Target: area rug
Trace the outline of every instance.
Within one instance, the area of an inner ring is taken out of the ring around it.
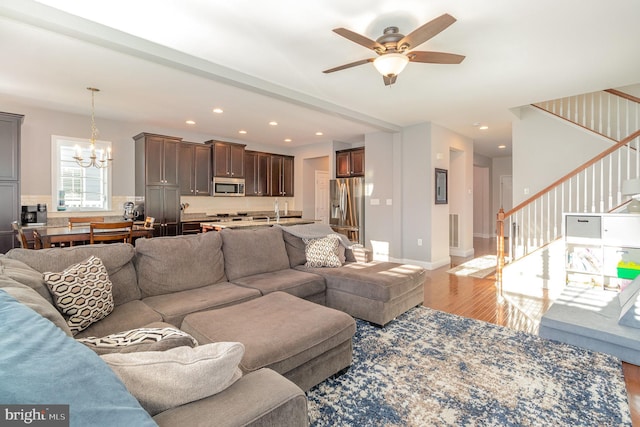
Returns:
[[[358,320],[354,344],[353,364],[348,372],[339,377],[327,380],[307,392],[311,426],[619,426],[632,425],[620,360],[614,357],[551,341],[496,325],[453,315],[419,306],[407,312],[381,329]]]
[[[447,271],[450,274],[461,276],[467,276],[479,278],[485,278],[494,274],[495,273],[497,264],[495,255],[486,255],[481,257],[475,258],[451,269]]]

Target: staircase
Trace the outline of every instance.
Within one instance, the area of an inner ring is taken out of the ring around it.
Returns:
[[[615,90],[606,90],[539,103],[533,106],[583,129],[587,132],[592,132],[611,141],[612,146],[507,212],[501,208],[497,215],[497,255],[498,261],[496,279],[500,290],[507,274],[512,275],[525,271],[534,273],[545,285],[551,273],[559,268],[552,260],[564,260],[564,254],[558,257],[558,251],[563,251],[562,242],[556,243],[562,234],[562,213],[567,212],[582,212],[601,213],[614,211],[623,207],[631,197],[622,193],[622,182],[640,177],[640,99]],[[508,252],[512,264],[505,268],[505,228],[510,233]]]

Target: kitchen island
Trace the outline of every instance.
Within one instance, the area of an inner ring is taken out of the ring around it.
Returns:
[[[200,225],[202,232],[212,231],[219,231],[225,228],[236,229],[242,229],[264,227],[269,227],[277,224],[283,226],[287,226],[305,224],[311,224],[317,222],[314,220],[299,218],[282,218],[276,222],[276,220],[258,219],[239,221],[215,222],[201,222]]]

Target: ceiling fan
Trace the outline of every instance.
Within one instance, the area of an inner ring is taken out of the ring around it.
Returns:
[[[448,53],[425,51],[412,51],[412,49],[432,38],[454,23],[456,19],[448,14],[444,14],[418,28],[406,36],[400,33],[397,27],[387,27],[381,36],[374,41],[366,37],[344,28],[335,28],[334,32],[356,43],[373,50],[380,56],[376,58],[370,58],[357,61],[322,71],[325,73],[330,73],[372,62],[376,68],[383,76],[384,84],[388,86],[396,82],[398,74],[404,69],[408,62],[447,64],[460,64],[466,56]]]

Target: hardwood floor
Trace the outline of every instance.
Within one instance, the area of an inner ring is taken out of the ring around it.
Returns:
[[[457,276],[446,272],[450,269],[472,258],[452,257],[452,265],[429,271],[430,282],[425,287],[424,306],[451,313],[481,320],[523,331],[537,334],[540,318],[552,303],[554,290],[539,289],[539,286],[525,283],[515,284],[504,283],[502,297],[497,290],[493,275],[483,279],[466,276]],[[622,366],[627,390],[633,425],[640,426],[640,367],[622,362]],[[487,239],[475,238],[474,243],[475,257],[495,254],[495,239]]]

